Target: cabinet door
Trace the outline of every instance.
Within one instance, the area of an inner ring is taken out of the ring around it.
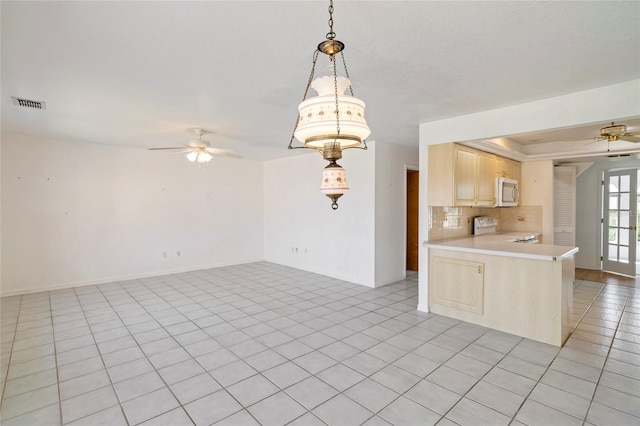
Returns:
[[[479,151],[476,152],[476,164],[477,176],[476,180],[477,184],[475,205],[480,206],[495,206],[495,155]]]
[[[473,206],[475,202],[475,195],[476,187],[475,183],[476,175],[476,150],[462,146],[457,146],[455,152],[455,161],[454,165],[455,169],[454,184],[454,188],[455,194],[454,198],[455,206]]]
[[[495,176],[496,178],[503,177],[508,177],[508,175],[509,163],[508,165],[509,160],[503,157],[497,156],[496,155],[495,166]]]
[[[520,181],[521,179],[521,163],[517,161],[511,160],[511,179],[516,179],[514,180]]]
[[[434,256],[431,259],[430,297],[433,303],[483,315],[484,280],[484,263]]]

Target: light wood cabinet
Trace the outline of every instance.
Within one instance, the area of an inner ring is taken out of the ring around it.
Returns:
[[[431,259],[430,276],[431,290],[433,303],[477,314],[483,315],[484,279],[484,263],[478,262],[461,260],[449,257],[433,256]]]
[[[510,160],[512,164],[511,168],[512,172],[512,179],[516,179],[519,183],[521,180],[521,163],[517,161],[513,160]]]
[[[428,180],[429,206],[460,206],[491,207],[495,205],[495,198],[496,156],[492,154],[461,145],[452,143],[429,146],[429,173]]]
[[[455,149],[454,177],[453,178],[455,199],[454,206],[463,206],[474,205],[476,197],[476,155],[475,150],[466,147],[456,146]]]
[[[573,310],[573,286],[575,266],[573,256],[556,261],[437,249],[429,248],[429,283],[428,302],[430,312],[524,337],[560,347],[570,335]]]
[[[521,170],[521,166],[520,162],[499,156],[495,156],[495,178],[503,177],[520,181]]]
[[[476,151],[476,198],[474,206],[486,206],[491,207],[496,204],[495,191],[495,155],[483,152],[484,151]]]

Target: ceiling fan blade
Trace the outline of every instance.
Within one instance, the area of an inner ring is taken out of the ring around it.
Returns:
[[[602,140],[607,138],[601,137],[583,137],[581,138],[565,139],[553,141],[554,142],[562,143],[567,142],[591,141],[594,142]]]
[[[185,150],[185,147],[161,147],[159,148],[148,148],[148,150],[174,150],[178,149]]]
[[[215,155],[232,157],[235,158],[243,158],[243,156],[239,153],[238,152],[233,150],[216,148],[209,147],[205,149],[210,153]]]
[[[602,141],[606,141],[608,139],[605,137],[593,137],[588,139],[593,139],[592,141],[587,144],[588,145]]]
[[[640,136],[626,135],[622,135],[624,136],[620,136],[619,139],[625,141],[637,143],[640,143]]]

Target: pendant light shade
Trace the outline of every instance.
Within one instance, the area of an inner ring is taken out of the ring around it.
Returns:
[[[334,210],[338,208],[337,199],[349,190],[348,183],[347,185],[345,170],[335,162],[331,162],[323,171],[323,178],[321,188],[321,192],[331,199],[333,201],[332,206]]]
[[[338,106],[336,110],[336,101],[334,81],[333,77],[325,76],[312,81],[311,87],[317,92],[318,96],[309,98],[301,103],[298,108],[300,118],[294,134],[297,139],[309,148],[322,149],[327,142],[338,142],[342,150],[358,146],[371,134],[364,116],[365,104],[361,99],[343,94],[350,85],[350,80],[344,76],[337,77],[337,102]],[[336,132],[339,127],[341,133]],[[340,113],[337,119],[336,112]]]

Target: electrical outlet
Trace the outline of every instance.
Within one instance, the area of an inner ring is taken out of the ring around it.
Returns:
[[[181,257],[181,250],[178,250],[176,255],[177,257]]]
[[[166,259],[167,257],[167,253],[165,250],[162,255],[164,256],[162,257]]]

